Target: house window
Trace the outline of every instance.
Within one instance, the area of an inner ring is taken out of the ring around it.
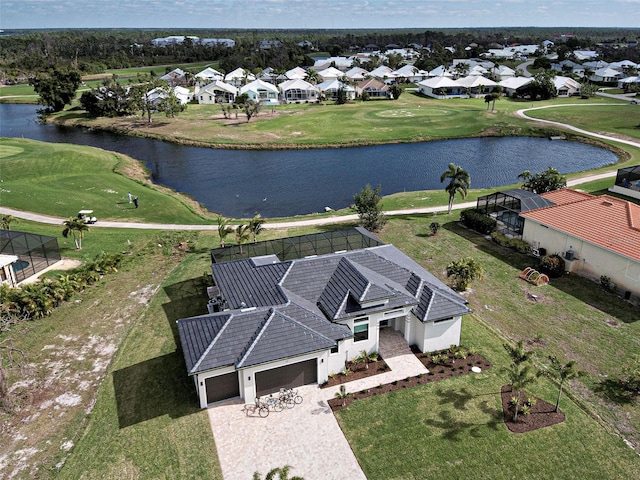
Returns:
[[[436,320],[435,319],[434,324],[436,323],[439,323],[453,320],[453,318],[446,318],[442,319]]]
[[[354,342],[358,342],[368,340],[369,336],[369,325],[368,320],[367,322],[356,324],[354,324],[354,330],[353,328],[354,336]]]
[[[339,350],[339,345],[337,342],[336,345],[331,348],[330,353],[331,354],[337,354]]]

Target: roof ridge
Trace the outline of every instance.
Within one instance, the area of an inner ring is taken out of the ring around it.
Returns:
[[[199,358],[198,360],[193,366],[190,373],[193,373],[197,367],[201,364],[206,355],[211,351],[213,347],[226,329],[234,315],[233,314],[229,314],[225,322],[208,346]]]
[[[274,308],[269,308],[269,314],[260,324],[255,331],[254,334],[241,353],[240,353],[236,362],[236,367],[242,364],[242,363],[252,351],[260,337],[261,337],[266,327],[274,317],[276,312]]]

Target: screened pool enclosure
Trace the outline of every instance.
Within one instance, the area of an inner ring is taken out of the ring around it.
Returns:
[[[34,275],[59,261],[61,257],[57,239],[53,237],[23,232],[4,230],[0,230],[0,254],[17,256],[18,260],[11,265],[18,283]]]

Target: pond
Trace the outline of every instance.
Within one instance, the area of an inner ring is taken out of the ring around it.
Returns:
[[[156,140],[123,136],[108,132],[41,124],[36,121],[36,105],[0,104],[0,136],[29,138],[49,142],[61,142],[88,145],[122,153],[143,161],[150,170],[153,181],[189,195],[212,211],[236,218],[253,216],[256,212],[265,217],[277,217],[322,212],[326,206],[337,209],[350,205],[355,194],[368,183],[374,186],[381,183],[383,195],[406,191],[441,189],[440,176],[451,162],[461,166],[470,173],[473,188],[487,188],[516,183],[518,174],[525,170],[537,173],[552,165],[564,174],[613,164],[618,160],[615,154],[607,150],[579,143],[526,137],[480,138],[348,148],[275,151],[231,150],[189,147]]]

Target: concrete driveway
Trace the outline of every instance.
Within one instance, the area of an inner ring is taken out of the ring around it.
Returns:
[[[286,409],[281,412],[271,412],[267,418],[261,418],[257,415],[246,415],[239,397],[208,408],[209,417],[223,473],[224,480],[250,480],[256,471],[264,477],[270,469],[291,465],[290,477],[299,475],[307,480],[367,480],[325,399],[328,395],[315,384],[297,388],[304,399],[303,403],[290,410]]]

